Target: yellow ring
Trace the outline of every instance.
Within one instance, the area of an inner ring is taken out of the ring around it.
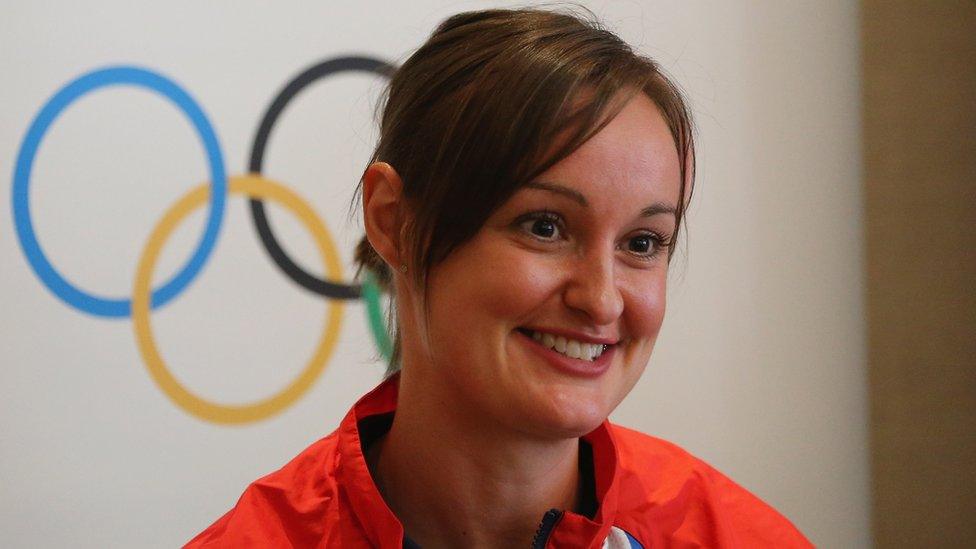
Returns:
[[[219,404],[200,397],[186,389],[170,372],[159,354],[150,325],[150,298],[152,274],[161,250],[174,229],[193,211],[208,201],[210,190],[209,185],[201,185],[185,195],[170,208],[153,230],[138,264],[132,303],[132,317],[139,350],[152,378],[169,399],[182,409],[203,420],[223,424],[239,424],[259,421],[281,412],[300,398],[323,372],[328,358],[334,349],[341,325],[343,307],[339,300],[328,300],[328,312],[321,339],[313,355],[301,373],[284,389],[271,397],[251,403],[239,405]],[[333,242],[323,223],[305,201],[282,185],[257,175],[246,175],[229,178],[229,193],[276,201],[293,212],[311,233],[321,254],[328,278],[338,281],[342,280],[342,265]]]

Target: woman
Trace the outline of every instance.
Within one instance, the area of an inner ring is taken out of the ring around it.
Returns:
[[[810,545],[786,519],[709,466],[671,444],[607,423],[607,417],[634,386],[648,361],[664,317],[668,266],[691,192],[694,172],[691,124],[681,96],[651,60],[638,56],[614,35],[574,16],[535,10],[496,10],[460,14],[445,21],[392,78],[382,119],[380,141],[360,185],[366,235],[356,257],[396,297],[396,345],[389,378],[355,405],[336,432],[314,444],[282,469],[252,484],[232,510],[193,540],[188,546],[405,547],[789,547]]]

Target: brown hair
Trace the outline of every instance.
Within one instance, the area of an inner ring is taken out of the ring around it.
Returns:
[[[403,195],[409,211],[404,257],[415,284],[425,295],[428,271],[477,233],[489,216],[518,189],[573,152],[608,123],[635,93],[644,93],[658,106],[675,140],[681,171],[681,197],[690,196],[694,175],[692,123],[681,93],[652,60],[637,54],[623,41],[591,17],[534,9],[471,11],[450,17],[394,73],[389,84],[380,123],[380,138],[369,164],[379,161],[390,163],[403,181]],[[391,290],[391,270],[363,237],[355,252],[360,271],[367,269],[384,290]],[[398,368],[400,349],[391,302],[390,318],[394,348],[389,371]],[[680,198],[675,219],[679,229],[687,203]],[[362,180],[354,195],[354,205],[361,196]],[[670,239],[669,256],[673,253],[677,238]]]

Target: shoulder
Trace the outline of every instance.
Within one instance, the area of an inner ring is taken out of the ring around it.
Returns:
[[[185,547],[290,546],[297,540],[313,541],[321,538],[329,514],[329,509],[335,502],[336,487],[334,473],[337,460],[337,434],[333,433],[311,445],[281,468],[253,482],[246,488],[234,507],[189,542]]]
[[[645,536],[669,543],[678,541],[699,543],[705,546],[762,547],[812,547],[810,543],[789,520],[759,498],[705,462],[673,443],[616,425],[610,426],[618,456],[620,499],[620,514],[629,518],[630,526],[646,531]],[[655,525],[653,533],[647,526],[651,521]]]

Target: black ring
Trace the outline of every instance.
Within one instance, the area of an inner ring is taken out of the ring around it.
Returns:
[[[340,72],[353,71],[369,72],[389,78],[396,69],[392,64],[374,58],[355,56],[329,59],[312,66],[294,78],[280,91],[264,114],[253,143],[249,164],[249,173],[261,174],[263,159],[268,139],[275,122],[288,104],[295,96],[309,85],[318,80]],[[292,280],[301,286],[317,294],[336,299],[358,299],[362,293],[360,285],[336,283],[321,279],[307,272],[289,258],[276,239],[269,225],[262,199],[250,199],[250,207],[253,220],[261,241],[274,261],[286,274]]]

